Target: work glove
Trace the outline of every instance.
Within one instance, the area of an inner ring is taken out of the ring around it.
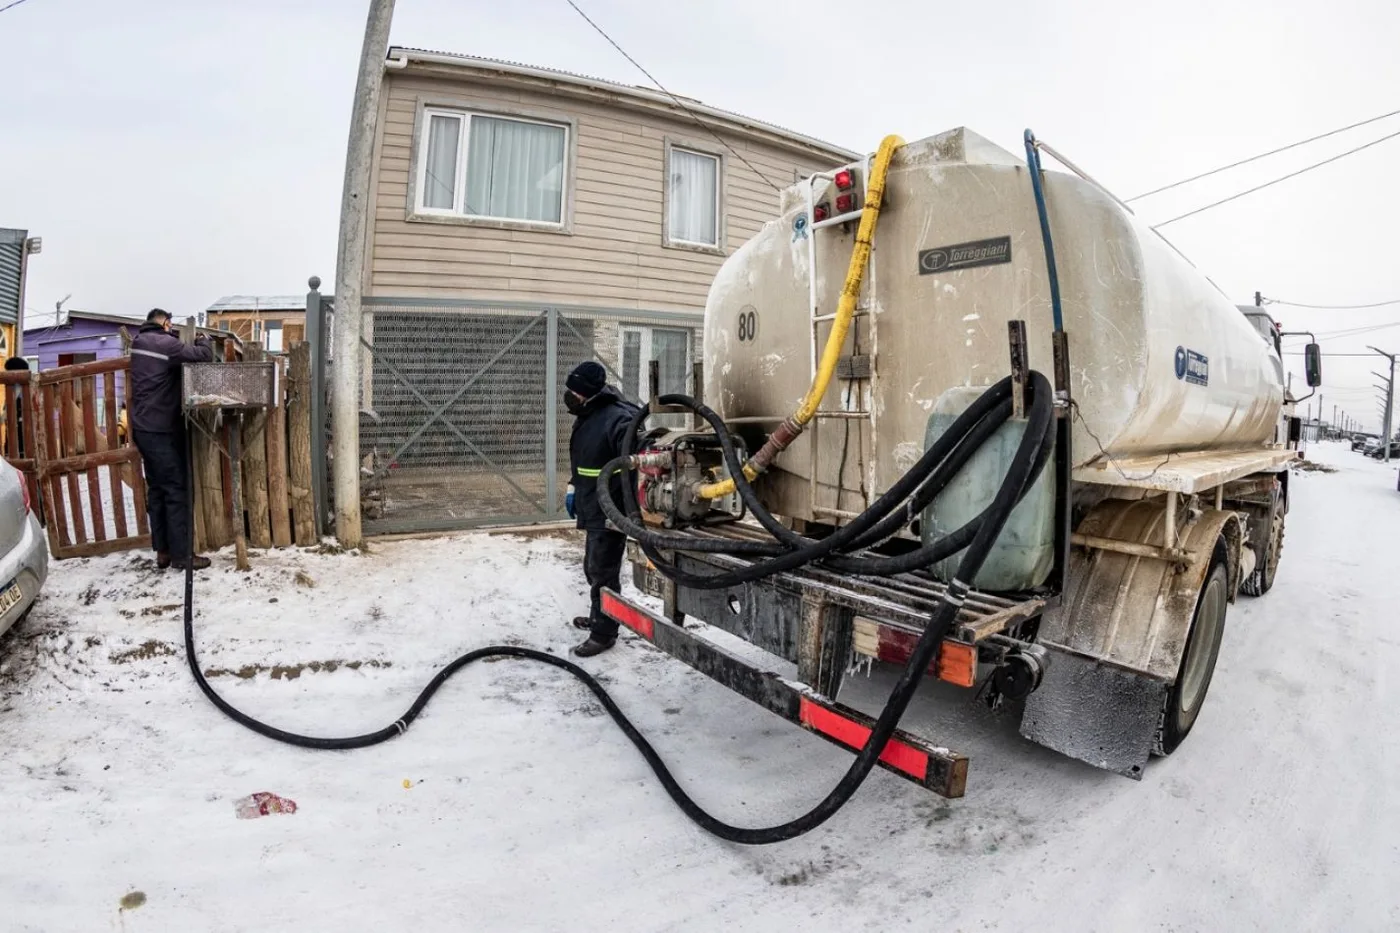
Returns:
[[[573,486],[569,485],[566,490],[565,503],[565,509],[568,516],[572,519],[576,519],[575,506],[575,492]]]

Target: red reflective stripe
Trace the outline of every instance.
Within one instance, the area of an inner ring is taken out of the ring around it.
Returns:
[[[864,746],[872,730],[804,697],[800,701],[799,719],[802,724],[857,750]],[[927,775],[929,762],[927,754],[897,739],[892,738],[881,753],[880,760],[920,781],[924,781]]]
[[[604,613],[648,640],[652,640],[654,635],[654,621],[648,614],[605,590],[601,597],[601,608]]]

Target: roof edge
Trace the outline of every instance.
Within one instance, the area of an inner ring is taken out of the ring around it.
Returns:
[[[685,110],[718,122],[720,128],[761,137],[775,137],[788,145],[834,156],[843,161],[853,161],[862,158],[861,154],[786,128],[708,105],[683,96],[557,70],[499,60],[392,45],[384,66],[391,70],[404,70],[412,64],[436,65],[483,73],[547,81],[615,96],[648,109],[662,109],[683,116]]]

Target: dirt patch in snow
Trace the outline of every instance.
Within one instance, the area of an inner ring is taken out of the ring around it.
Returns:
[[[379,659],[367,660],[330,660],[276,665],[248,664],[236,669],[224,668],[208,668],[204,672],[206,678],[231,676],[246,680],[251,679],[260,674],[267,673],[275,680],[295,680],[308,670],[314,673],[324,672],[331,673],[342,667],[352,670],[359,670],[364,667],[373,668],[389,668],[393,666],[393,662]]]
[[[1334,473],[1338,472],[1337,468],[1319,462],[1307,460],[1299,460],[1290,465],[1294,471],[1307,472]]]
[[[166,657],[173,656],[179,653],[178,647],[170,643],[151,639],[134,648],[112,653],[108,659],[114,663],[121,664],[127,664],[137,661],[147,660],[157,657]]]

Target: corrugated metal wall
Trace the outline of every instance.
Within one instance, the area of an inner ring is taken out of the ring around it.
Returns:
[[[15,323],[18,319],[20,307],[21,272],[24,244],[28,231],[18,229],[0,228],[0,323]]]

